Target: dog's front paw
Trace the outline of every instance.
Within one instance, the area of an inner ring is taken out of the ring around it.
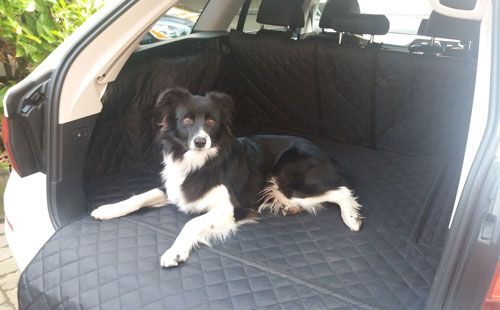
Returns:
[[[160,261],[160,265],[167,268],[174,267],[186,262],[189,256],[189,252],[187,251],[181,251],[172,247],[169,249],[161,256]]]
[[[123,212],[123,206],[122,206],[118,204],[107,204],[109,205],[104,205],[99,207],[91,212],[91,216],[95,219],[102,220],[107,220],[119,217],[124,215],[127,214]]]

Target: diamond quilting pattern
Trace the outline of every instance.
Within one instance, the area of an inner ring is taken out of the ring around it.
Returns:
[[[325,293],[314,290],[295,281],[267,273],[260,269],[223,256],[218,255],[208,248],[203,248],[193,254],[188,264],[178,268],[160,270],[158,257],[173,239],[173,235],[161,233],[144,225],[121,219],[104,222],[99,222],[86,217],[62,228],[37,255],[22,275],[19,288],[20,305],[21,309],[70,309],[74,308],[123,309],[184,309],[188,308],[203,309],[261,309],[277,307],[284,308],[303,308],[312,306],[324,309],[351,309],[345,301]]]
[[[293,127],[295,131],[313,134],[319,134],[320,128],[318,121],[320,117],[317,105],[314,64],[313,64],[314,42],[300,40],[296,41],[281,37],[270,36],[260,37],[243,33],[232,32],[229,37],[229,42],[236,61],[236,65],[245,81],[247,89],[245,103],[251,114],[253,123],[270,124],[278,128],[288,128]]]
[[[377,144],[407,153],[439,159],[460,162],[463,155],[465,144],[474,90],[475,66],[452,58],[438,58],[422,54],[420,58],[410,54],[387,51],[378,55],[377,59],[376,82],[376,94],[375,98],[376,110]]]
[[[158,260],[161,254],[170,246],[178,232],[190,217],[180,213],[172,206],[156,209],[144,209],[124,218],[105,222],[95,221],[87,217],[66,226],[59,231],[40,252],[22,275],[19,292],[22,309],[37,308],[42,306],[68,308],[84,306],[90,308],[136,307],[150,309],[167,306],[175,308],[288,308],[309,308],[315,304],[319,309],[359,307],[364,308],[422,308],[430,288],[435,271],[434,258],[418,254],[406,246],[410,228],[416,219],[439,169],[439,165],[430,161],[401,156],[393,153],[315,139],[316,143],[335,157],[348,175],[364,207],[365,225],[360,233],[350,232],[341,221],[339,210],[334,206],[326,206],[317,216],[301,215],[286,217],[265,216],[256,224],[242,226],[236,235],[212,248],[202,247],[193,253],[187,264],[179,268],[160,271]],[[138,185],[153,187],[156,183],[153,171],[156,164],[152,163],[150,168],[132,171],[133,179],[115,176],[119,180],[130,180],[129,184],[107,180],[87,193],[95,205],[111,200],[123,199],[127,192]],[[115,189],[119,194],[109,196]]]

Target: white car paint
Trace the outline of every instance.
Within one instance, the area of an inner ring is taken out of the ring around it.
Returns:
[[[4,209],[7,221],[4,226],[7,241],[20,270],[24,269],[39,250],[55,231],[49,217],[47,204],[46,189],[46,174],[38,173],[22,178],[14,171],[12,171],[5,189],[4,198]]]

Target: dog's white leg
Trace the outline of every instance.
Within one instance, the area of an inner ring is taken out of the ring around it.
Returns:
[[[362,223],[359,213],[361,206],[353,195],[351,190],[344,186],[335,189],[327,192],[328,201],[339,205],[341,210],[341,215],[344,222],[352,231],[359,231],[361,227]]]
[[[190,220],[184,226],[171,247],[161,256],[160,261],[161,266],[166,267],[174,267],[187,260],[193,247],[200,243],[204,243],[209,245],[211,240],[222,240],[237,229],[237,225],[234,218],[234,209],[231,203],[229,193],[227,189],[224,185],[219,185],[211,190],[201,199],[197,202],[207,206],[209,211],[206,213]]]
[[[159,207],[164,205],[168,200],[166,196],[162,190],[156,188],[141,194],[133,196],[123,201],[118,202],[113,204],[104,205],[99,207],[91,212],[91,216],[96,219],[105,220],[120,217],[128,214],[147,206],[154,207]]]

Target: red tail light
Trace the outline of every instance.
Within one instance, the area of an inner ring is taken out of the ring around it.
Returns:
[[[2,118],[2,137],[3,143],[7,152],[9,159],[11,165],[14,170],[19,173],[19,170],[14,158],[12,152],[10,145],[10,136],[8,122],[8,118],[3,115]]]
[[[483,306],[483,310],[500,310],[500,262],[498,262],[497,265],[492,281],[484,302]]]

